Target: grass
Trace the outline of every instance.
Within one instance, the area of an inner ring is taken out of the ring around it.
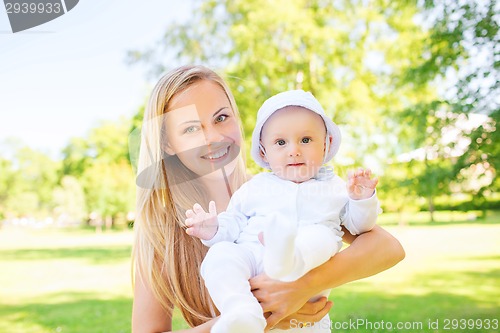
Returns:
[[[132,238],[130,233],[114,233],[97,235],[88,231],[72,232],[39,230],[38,231],[0,230],[0,324],[0,332],[104,332],[129,332],[131,299],[130,274],[129,264]]]
[[[399,322],[407,324],[421,324],[423,328],[410,330],[414,332],[444,332],[451,331],[444,328],[445,320],[459,319],[499,319],[500,309],[500,225],[459,224],[455,225],[393,228],[389,230],[402,242],[407,254],[406,259],[395,267],[374,277],[343,286],[333,291],[331,297],[336,304],[331,313],[332,321],[341,323],[361,319],[375,324],[383,322],[390,323],[395,327]],[[440,324],[439,329],[433,330],[428,327],[430,322],[435,323],[437,319]],[[498,330],[469,330],[458,331],[498,332]],[[392,332],[401,330],[380,329],[376,332]],[[354,330],[338,329],[334,332],[353,332]],[[359,331],[374,332],[362,326]]]
[[[420,212],[387,213],[385,213],[379,216],[378,222],[380,225],[387,226],[403,225],[408,226],[428,226],[449,225],[477,223],[480,224],[494,224],[500,222],[500,211],[487,211],[485,219],[482,216],[483,212],[479,211],[469,211],[465,212],[459,211],[438,211],[434,212],[434,222],[431,222],[430,217],[430,213],[425,211]]]
[[[407,253],[406,259],[396,267],[375,276],[334,289],[330,298],[336,303],[330,314],[335,332],[449,332],[454,330],[444,328],[445,320],[462,319],[486,320],[499,319],[500,307],[500,227],[498,215],[490,214],[486,223],[461,221],[457,219],[430,224],[416,216],[410,226],[392,226],[389,222],[387,229],[401,241]],[[21,332],[42,333],[57,332],[80,333],[97,332],[108,333],[129,332],[132,300],[130,276],[130,255],[132,236],[130,231],[96,234],[89,230],[36,230],[0,229],[0,332],[16,333]],[[187,327],[177,313],[174,328]],[[454,331],[495,332],[499,330],[478,329],[459,329]],[[398,322],[414,327],[405,330],[395,328]]]

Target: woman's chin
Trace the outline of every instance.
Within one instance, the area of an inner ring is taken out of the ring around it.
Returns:
[[[224,166],[202,176],[200,178],[204,180],[215,181],[225,181],[225,177],[232,175],[235,169],[238,162],[238,158],[235,158]],[[222,167],[224,169],[224,173],[222,169]]]

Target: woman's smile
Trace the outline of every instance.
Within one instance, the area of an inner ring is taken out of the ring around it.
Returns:
[[[219,160],[223,158],[228,154],[230,147],[231,146],[227,146],[227,147],[219,149],[213,152],[211,152],[200,157],[207,160],[214,161]]]

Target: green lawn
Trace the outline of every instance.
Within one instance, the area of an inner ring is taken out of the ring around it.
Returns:
[[[500,225],[491,219],[482,223],[444,223],[405,227],[391,226],[387,227],[403,244],[407,253],[405,261],[393,268],[374,277],[343,286],[333,291],[330,298],[336,303],[331,312],[332,326],[336,332],[447,332],[458,331],[481,332],[498,332],[498,329],[470,329],[489,320],[500,318]],[[64,332],[78,333],[99,332],[108,333],[129,332],[131,309],[130,254],[132,239],[132,232],[116,232],[97,234],[87,230],[58,231],[54,230],[26,230],[0,229],[0,332],[12,333],[23,332],[37,333]],[[465,325],[453,320],[474,319],[474,326],[464,329],[451,330],[452,325]],[[184,327],[183,321],[177,317],[176,328]],[[413,328],[397,329],[398,322]]]
[[[132,233],[114,233],[97,235],[88,231],[75,232],[49,231],[36,231],[26,232],[7,230],[0,230],[0,304],[0,332],[31,332],[35,333],[56,332],[130,332],[131,289],[129,260],[132,238]]]
[[[333,291],[331,297],[335,301],[335,306],[331,313],[332,321],[339,324],[351,321],[369,322],[374,327],[384,322],[392,325],[393,329],[368,330],[366,325],[358,327],[359,332],[498,332],[498,329],[467,329],[449,330],[444,325],[450,321],[448,327],[451,328],[451,320],[478,320],[474,327],[489,320],[500,319],[500,224],[472,225],[458,225],[388,228],[402,243],[406,251],[406,257],[404,261],[393,268],[374,277],[346,285]],[[414,325],[412,330],[396,330],[398,323],[405,325]],[[429,329],[428,325],[438,320],[439,330]],[[336,332],[355,332],[351,329],[337,329]]]

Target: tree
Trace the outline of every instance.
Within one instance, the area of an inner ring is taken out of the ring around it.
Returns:
[[[74,176],[64,176],[61,180],[61,185],[55,188],[53,192],[54,204],[55,204],[54,213],[56,216],[56,221],[63,224],[68,223],[79,223],[86,219],[88,215],[86,208],[85,197],[83,189],[79,181]]]
[[[69,144],[64,147],[62,151],[63,158],[62,165],[62,175],[70,175],[79,178],[81,177],[87,167],[89,167],[92,162],[92,158],[89,154],[90,149],[88,140],[82,138],[71,138]]]
[[[34,150],[26,146],[20,141],[11,140],[3,143],[2,152],[6,157],[0,157],[0,217],[6,217],[10,218],[19,217],[44,217],[49,215],[53,208],[52,195],[52,189],[57,184],[60,164],[42,152]]]
[[[8,206],[7,201],[11,195],[14,189],[15,179],[15,173],[13,169],[12,162],[9,160],[0,157],[0,220],[7,216],[8,210]]]
[[[495,190],[494,175],[499,166],[498,153],[500,149],[498,135],[495,130],[499,115],[500,78],[498,52],[500,48],[499,40],[498,9],[495,0],[477,1],[426,0],[423,4],[421,16],[422,25],[428,27],[430,37],[424,44],[421,60],[413,63],[401,81],[402,85],[419,85],[436,86],[440,91],[438,98],[432,100],[424,107],[419,108],[422,116],[410,120],[407,112],[401,114],[401,119],[406,123],[414,124],[415,130],[403,137],[415,147],[423,147],[427,150],[439,147],[439,152],[435,151],[432,162],[428,160],[430,154],[425,154],[427,168],[421,178],[424,184],[437,180],[439,185],[447,190],[450,180],[464,184],[473,179],[477,186],[462,186],[461,190],[472,194],[473,201],[485,203],[484,194]],[[482,123],[474,127],[466,126],[475,114],[487,115]],[[427,184],[423,193],[429,198],[429,209],[432,213],[431,184]],[[455,139],[446,141],[442,138],[451,133]],[[436,166],[448,163],[446,172]],[[456,144],[468,141],[467,145],[460,147]],[[487,178],[486,181],[476,181],[480,178]],[[473,170],[482,170],[479,175]],[[432,140],[427,139],[434,133]]]
[[[89,213],[97,214],[99,219],[106,219],[111,222],[119,216],[126,214],[134,209],[135,190],[133,173],[129,163],[129,156],[127,139],[131,126],[131,121],[125,118],[121,118],[117,121],[103,121],[96,127],[90,130],[88,138],[74,138],[64,151],[65,155],[63,162],[65,175],[71,175],[80,183],[84,191],[85,203]]]
[[[395,161],[399,156],[420,151],[423,163],[408,163],[406,171],[419,181],[401,183],[410,187],[407,192],[426,197],[432,215],[434,196],[449,193],[449,182],[460,178],[460,171],[472,165],[463,164],[456,170],[458,155],[474,155],[474,146],[470,145],[457,154],[455,143],[442,139],[449,133],[460,129],[461,115],[479,112],[489,114],[491,121],[476,129],[461,130],[457,137],[479,140],[487,157],[487,167],[493,167],[498,164],[490,154],[498,150],[495,131],[498,114],[498,37],[497,9],[495,0],[481,1],[466,0],[457,2],[452,0],[344,1],[327,2],[316,0],[273,1],[211,0],[197,3],[194,13],[187,21],[173,23],[158,44],[145,52],[129,52],[133,61],[145,60],[157,72],[185,63],[202,63],[222,70],[234,93],[240,109],[247,138],[253,127],[256,112],[264,100],[271,95],[287,89],[300,88],[313,92],[342,130],[343,141],[336,163],[341,165],[364,164],[368,161],[378,160],[382,170],[387,161]],[[475,62],[477,55],[483,55],[487,61]],[[465,157],[458,162],[471,161]]]
[[[86,170],[83,176],[83,181],[87,195],[87,204],[90,211],[98,214],[100,218],[107,220],[108,227],[113,223],[112,219],[120,216],[124,216],[129,212],[134,211],[135,189],[134,175],[130,166],[127,161],[121,161],[113,163],[106,163],[102,160],[99,160]]]
[[[253,127],[257,110],[266,98],[280,91],[296,88],[312,91],[334,120],[341,125],[345,139],[343,143],[345,154],[341,163],[350,164],[383,149],[387,144],[379,130],[384,127],[383,114],[387,109],[402,108],[405,100],[411,99],[412,90],[396,88],[390,79],[400,74],[408,57],[417,57],[418,52],[413,52],[426,36],[412,20],[417,10],[416,4],[409,2],[373,1],[367,6],[361,1],[339,1],[332,4],[328,2],[304,0],[288,1],[237,1],[213,0],[199,3],[191,18],[183,23],[175,23],[168,27],[165,36],[153,50],[129,53],[132,59],[153,62],[151,66],[156,70],[185,63],[204,63],[216,68],[222,68],[227,79],[232,87],[242,115],[245,131],[248,138]],[[390,53],[385,52],[389,45],[400,45],[390,49]]]

